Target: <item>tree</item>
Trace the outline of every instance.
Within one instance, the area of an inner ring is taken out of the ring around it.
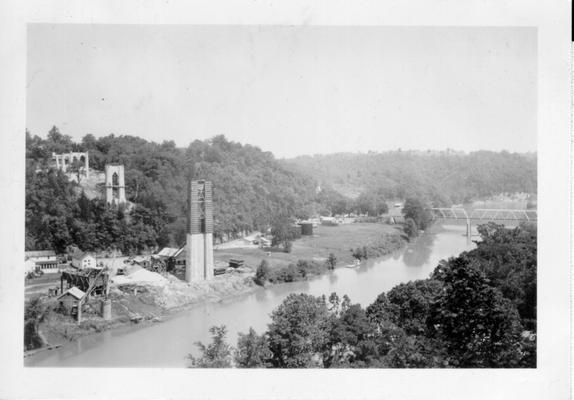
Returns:
[[[62,134],[59,129],[54,125],[49,132],[47,136],[46,147],[49,152],[61,153],[68,152],[73,150],[74,144],[70,136]]]
[[[24,345],[26,350],[29,350],[42,347],[44,344],[39,331],[39,326],[45,319],[47,315],[47,308],[44,302],[41,298],[37,297],[28,301],[25,306],[24,321]]]
[[[392,321],[400,327],[403,328],[408,335],[426,335],[427,320],[437,297],[442,293],[443,285],[439,280],[426,279],[402,283],[392,288],[386,295],[388,299],[388,310]]]
[[[432,277],[444,283],[444,289],[433,304],[428,323],[429,327],[436,338],[443,340],[446,344],[451,364],[457,367],[515,367],[520,364],[521,356],[520,333],[522,329],[518,313],[512,303],[503,297],[499,290],[491,286],[483,273],[472,267],[466,257],[462,256],[443,263],[435,269]]]
[[[222,324],[221,326],[212,326],[209,330],[212,335],[212,342],[207,346],[200,342],[196,343],[202,353],[201,357],[197,358],[190,354],[187,356],[190,361],[190,367],[195,368],[227,368],[231,367],[231,360],[232,350],[230,345],[226,343],[227,328]]]
[[[254,280],[259,285],[264,285],[264,284],[268,279],[270,271],[269,266],[267,260],[262,260],[257,268]]]
[[[236,366],[240,368],[265,368],[270,365],[269,360],[271,357],[271,352],[265,335],[258,335],[253,328],[250,328],[248,334],[239,333],[237,347],[234,356]]]
[[[335,255],[332,253],[330,253],[326,261],[327,266],[329,270],[333,270],[335,267],[337,263],[337,259]]]
[[[296,235],[292,226],[288,218],[284,216],[280,216],[282,217],[277,218],[272,227],[271,234],[273,235],[272,242],[272,246],[284,245],[283,246],[286,252],[290,252],[291,246],[292,241],[296,239],[297,235]]]
[[[367,260],[369,255],[368,248],[365,246],[361,247],[357,247],[355,250],[351,249],[352,255],[354,258],[360,261],[364,259]]]
[[[271,317],[272,321],[269,325],[267,333],[272,356],[270,361],[273,367],[288,368],[304,368],[323,365],[321,358],[328,341],[328,332],[329,314],[324,300],[305,294],[290,294],[272,313]]]
[[[443,343],[437,339],[433,339],[423,336],[398,334],[391,349],[381,359],[382,365],[387,368],[440,368],[448,366],[448,358]]]
[[[523,323],[527,329],[536,330],[536,295],[537,281],[536,277],[537,261],[537,230],[535,224],[524,224],[512,229],[506,228],[502,225],[491,223],[479,225],[478,229],[482,240],[477,242],[476,248],[468,253],[468,257],[472,264],[486,275],[492,285],[498,288],[504,296],[513,302],[520,314]]]
[[[415,222],[412,218],[407,218],[405,221],[404,228],[403,228],[405,233],[409,238],[413,238],[417,236],[418,236],[418,228]]]
[[[374,339],[376,334],[375,326],[360,305],[354,304],[346,307],[337,318],[333,318],[329,337],[328,356],[324,357],[326,366],[339,367],[351,366],[358,367],[364,367],[369,366],[372,362],[378,358],[378,353],[376,343]]]
[[[355,201],[355,206],[358,212],[362,214],[367,214],[371,216],[377,216],[388,212],[388,207],[384,198],[384,197],[380,191],[368,191],[360,194],[358,198]]]
[[[402,211],[405,219],[411,219],[415,222],[418,229],[424,230],[428,227],[430,223],[432,218],[427,206],[420,199],[411,197],[406,199],[404,206]]]

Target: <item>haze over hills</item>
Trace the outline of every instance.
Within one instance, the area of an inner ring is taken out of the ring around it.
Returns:
[[[389,199],[403,199],[407,197],[421,197],[440,205],[450,205],[502,193],[537,193],[537,157],[535,153],[517,153],[482,151],[466,153],[451,150],[439,151],[404,151],[398,150],[381,153],[342,153],[325,155],[301,156],[281,161],[296,171],[309,175],[324,185],[328,185],[347,197],[355,198],[365,192],[374,191]]]

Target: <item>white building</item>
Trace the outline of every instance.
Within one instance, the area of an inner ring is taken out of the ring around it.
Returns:
[[[26,260],[24,265],[25,267],[25,274],[27,274],[31,272],[34,272],[36,267],[36,263],[32,260],[28,259],[29,260]]]
[[[40,251],[25,251],[25,264],[26,274],[31,268],[31,271],[40,270],[46,273],[55,273],[59,272],[58,263],[58,259],[55,252],[52,250],[44,250]]]
[[[73,267],[78,268],[76,269],[82,270],[88,268],[95,268],[97,267],[97,263],[96,258],[92,255],[88,253],[80,253],[80,254],[73,256],[71,263]]]

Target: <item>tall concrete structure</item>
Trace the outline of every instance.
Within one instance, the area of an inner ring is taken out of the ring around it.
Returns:
[[[212,196],[212,186],[210,181],[198,181],[192,180],[189,185],[188,192],[188,204],[186,248],[186,271],[185,276],[187,282],[194,282],[212,279],[214,275],[213,242],[213,219]]]
[[[78,162],[83,164],[80,171],[87,178],[89,178],[89,156],[88,152],[69,152],[71,153],[60,154],[52,153],[52,159],[55,160],[57,168],[65,172],[69,172],[73,162]]]
[[[106,199],[107,204],[114,204],[118,205],[126,203],[125,190],[124,167],[123,165],[109,164],[105,166],[105,177]]]

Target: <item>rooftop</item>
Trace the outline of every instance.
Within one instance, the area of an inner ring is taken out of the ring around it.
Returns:
[[[26,257],[43,257],[56,256],[56,254],[54,250],[39,250],[35,251],[26,251],[25,254]]]
[[[74,297],[79,300],[83,298],[85,294],[83,291],[78,288],[79,287],[74,286],[63,293],[57,298],[58,300],[68,294],[72,295]]]

